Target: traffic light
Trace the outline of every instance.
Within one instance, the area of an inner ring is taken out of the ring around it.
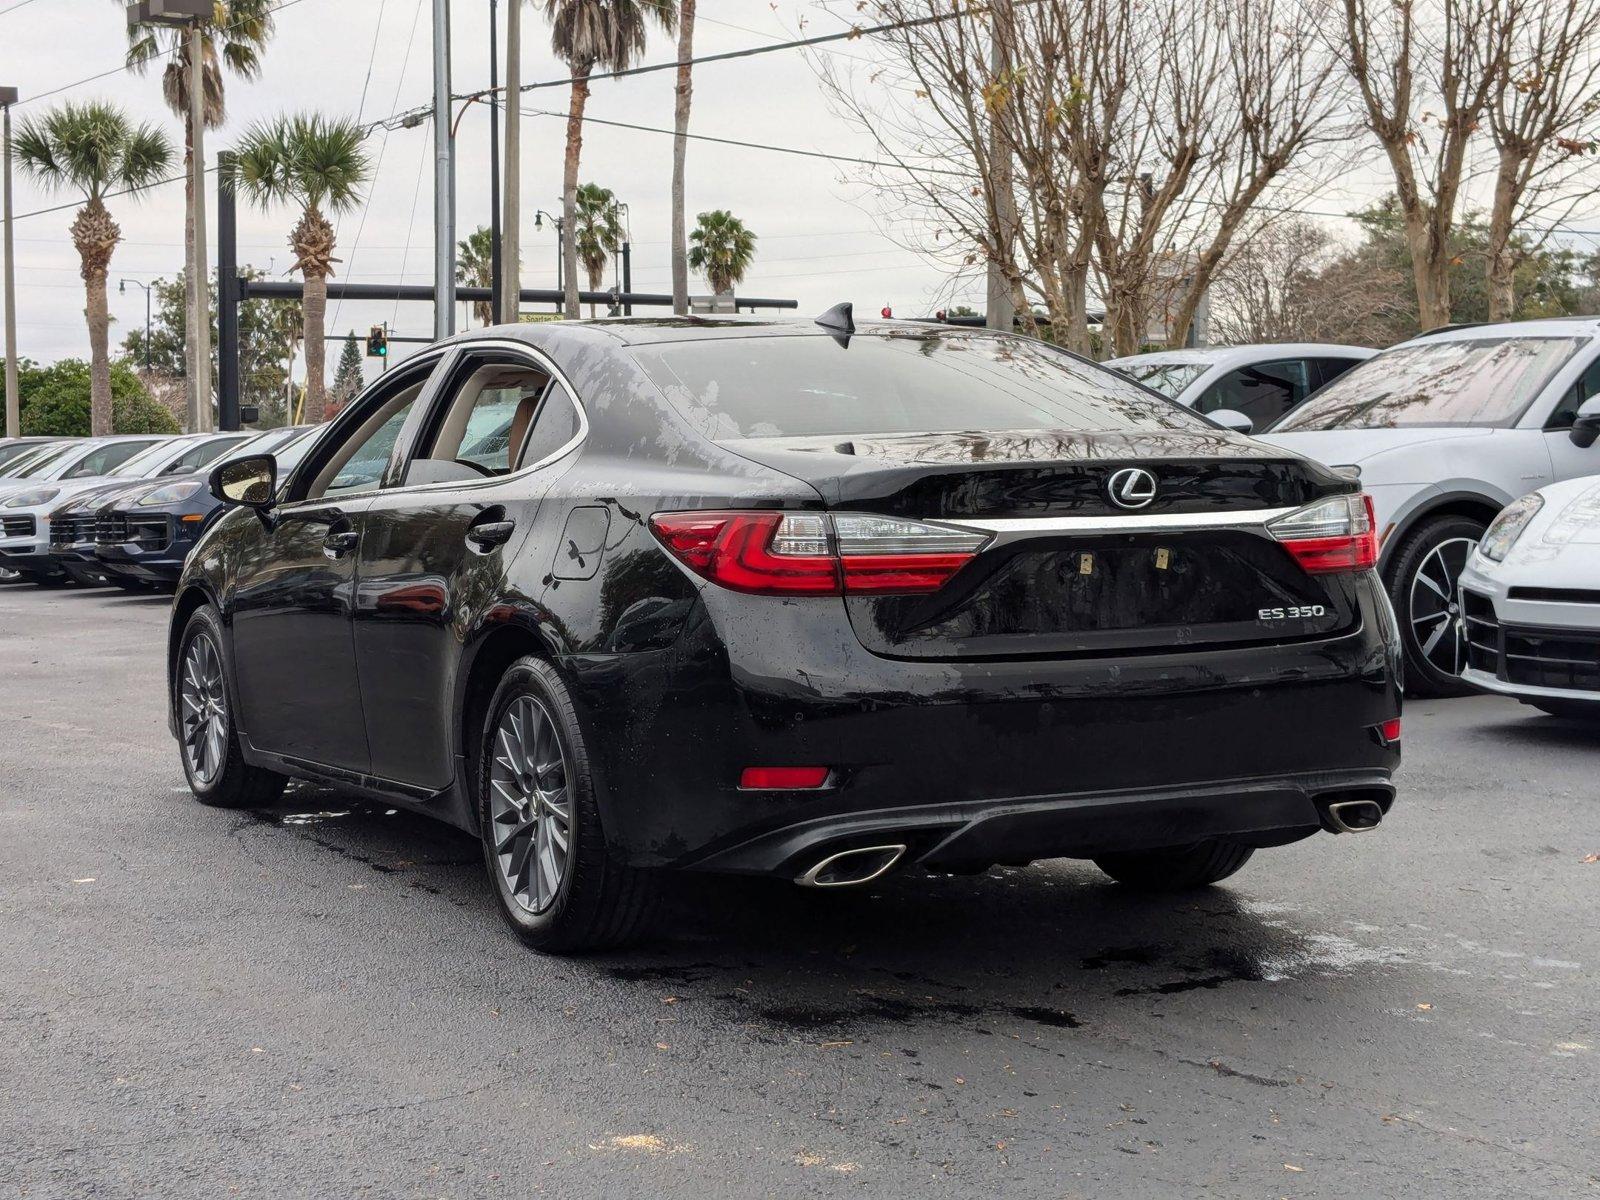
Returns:
[[[388,337],[386,328],[380,324],[370,327],[366,350],[366,356],[370,358],[386,358],[388,353]]]

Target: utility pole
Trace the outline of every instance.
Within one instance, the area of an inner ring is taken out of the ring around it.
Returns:
[[[230,151],[219,152],[217,224],[218,245],[217,268],[217,320],[218,342],[217,415],[221,430],[232,432],[242,429],[242,399],[239,366],[239,275],[237,257],[237,200],[234,185],[234,158]]]
[[[211,403],[210,371],[211,363],[210,281],[207,250],[206,185],[204,142],[204,35],[200,18],[195,18],[189,26],[189,69],[190,119],[193,131],[192,180],[194,239],[192,282],[193,311],[191,317],[193,334],[195,377],[191,398],[190,427],[191,432],[210,432],[215,428]]]
[[[496,313],[495,321],[502,323],[515,323],[519,320],[520,266],[521,114],[520,110],[522,41],[521,37],[523,0],[509,0],[507,23],[505,89],[505,144],[503,210],[501,226],[500,267],[502,310]]]
[[[491,203],[490,236],[490,324],[499,323],[503,308],[502,291],[501,244],[502,235],[501,214],[501,175],[499,129],[500,97],[498,93],[499,80],[497,0],[490,0],[489,9],[490,39],[490,181]]]
[[[1001,256],[1009,260],[1012,254],[1016,232],[1017,218],[1013,188],[1012,153],[996,117],[990,116],[990,156],[993,187],[995,198],[997,246],[987,265],[986,323],[988,328],[1011,332],[1016,318],[1010,283],[1001,267]],[[1011,59],[1009,50],[1014,36],[1014,27],[1011,0],[996,0],[993,9],[991,57],[991,74],[996,81],[1009,70]]]
[[[434,109],[435,207],[435,309],[434,332],[436,340],[446,338],[455,331],[455,215],[453,137],[450,107],[451,78],[450,57],[449,0],[433,0]]]
[[[20,96],[16,87],[0,87],[0,108],[3,112],[3,196],[4,210],[3,255],[5,323],[5,433],[7,437],[20,437],[20,402],[17,364],[13,224],[12,157],[12,120],[11,109]]]

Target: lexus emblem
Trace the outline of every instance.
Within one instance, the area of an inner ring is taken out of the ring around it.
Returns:
[[[1149,471],[1142,468],[1133,467],[1117,471],[1109,477],[1106,487],[1108,497],[1113,504],[1124,509],[1138,509],[1147,506],[1155,499],[1157,490],[1155,478]]]

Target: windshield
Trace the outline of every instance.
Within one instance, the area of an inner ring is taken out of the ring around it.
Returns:
[[[1464,425],[1508,426],[1515,422],[1551,377],[1585,341],[1581,339],[1521,337],[1421,342],[1387,351],[1347,372],[1273,426],[1271,432]]]
[[[277,466],[278,479],[286,479],[288,475],[301,461],[315,440],[313,435],[319,430],[316,428],[294,431],[294,436],[280,443],[272,450]]]
[[[852,336],[845,347],[826,336],[782,336],[714,339],[637,347],[634,352],[640,365],[681,414],[712,440],[940,432],[983,432],[1044,429],[1098,431],[1211,430],[1213,426],[1113,373],[1042,344],[1009,336],[951,334],[944,332]]]
[[[76,443],[69,442],[54,446],[50,446],[10,473],[11,478],[29,478],[37,475],[65,456]]]
[[[1106,364],[1113,370],[1170,398],[1175,398],[1187,387],[1208,369],[1208,364],[1184,362],[1157,362],[1145,363],[1133,361],[1124,363]]]
[[[32,442],[20,442],[10,445],[0,446],[0,477],[10,473],[6,468],[12,465],[25,462],[28,458],[42,451],[48,443]]]

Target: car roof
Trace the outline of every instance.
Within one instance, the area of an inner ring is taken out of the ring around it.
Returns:
[[[513,337],[538,346],[555,342],[624,345],[644,345],[676,342],[751,338],[767,336],[835,336],[835,331],[818,324],[813,316],[768,317],[716,314],[708,315],[628,317],[539,321],[479,328],[454,335],[446,344],[469,345],[473,340]],[[980,327],[957,326],[928,321],[894,320],[856,320],[855,333],[860,336],[899,334],[905,336],[943,335],[965,337],[997,336],[999,332]]]
[[[1284,342],[1251,344],[1225,347],[1204,347],[1155,351],[1108,360],[1101,365],[1118,366],[1134,364],[1162,365],[1169,364],[1235,365],[1244,363],[1272,361],[1280,358],[1301,356],[1308,357],[1344,356],[1366,359],[1380,352],[1372,348],[1344,344],[1322,343]]]
[[[1397,344],[1403,346],[1442,341],[1468,341],[1515,337],[1544,337],[1549,338],[1600,337],[1600,316],[1556,316],[1554,317],[1495,323],[1473,323],[1437,329],[1422,334]]]

